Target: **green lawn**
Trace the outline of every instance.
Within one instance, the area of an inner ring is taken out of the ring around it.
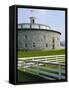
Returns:
[[[31,51],[19,50],[18,53],[18,57],[28,57],[41,56],[55,55],[58,55],[65,54],[65,50],[63,49],[59,50],[55,50],[43,51],[41,51],[38,50],[38,51],[33,50]],[[36,74],[35,76],[33,71],[29,71],[27,72],[27,70],[26,71],[26,72],[19,70],[18,71],[18,81],[22,82],[20,81],[24,82],[29,81],[39,81],[46,80],[42,78],[37,75]],[[56,68],[54,69],[58,68],[58,66],[52,65],[46,65],[46,67],[51,68]],[[44,72],[51,72],[53,71],[44,70],[46,71]],[[37,68],[33,68],[31,67],[29,68],[35,69]],[[32,72],[30,73],[28,73],[28,72]],[[53,72],[53,73],[57,73],[55,72]]]
[[[53,65],[49,64],[51,65],[47,64],[49,65],[42,65],[42,67],[45,67],[51,69],[49,68],[53,69],[57,69],[58,71],[59,67],[58,65]],[[39,70],[42,71],[54,74],[57,74],[57,76],[59,72],[50,70],[40,68]],[[32,74],[36,74],[38,73],[33,71],[33,70],[37,70],[37,67],[31,67],[33,66],[29,67],[30,68],[26,69],[27,72],[31,72]],[[53,76],[46,75],[45,76],[51,77]],[[61,70],[64,70],[62,67],[61,65]],[[55,77],[54,77],[52,78],[59,79]],[[65,75],[63,73],[60,74]],[[32,71],[29,70],[32,69]]]
[[[26,82],[31,81],[39,81],[48,80],[46,79],[45,79],[37,75],[37,72],[34,72],[33,70],[37,70],[37,67],[29,67],[28,70],[27,68],[25,73],[23,70],[22,68],[22,70],[18,70],[18,81],[23,82],[25,82],[28,81]],[[49,70],[40,69],[40,71],[48,72],[49,73],[58,74],[58,72],[57,71],[53,71]],[[45,64],[43,67],[51,68],[54,69],[52,68],[58,69],[58,65],[46,65],[45,67]],[[56,80],[58,80],[58,78],[51,76],[47,75],[43,75],[45,76],[53,78]],[[62,70],[65,70],[62,68],[61,66]],[[60,74],[65,75],[63,73]],[[29,69],[32,69],[32,71],[31,70]],[[41,75],[42,75],[42,74],[41,73]]]
[[[65,54],[65,49],[61,49],[59,50],[52,50],[46,51],[34,50],[29,51],[21,50],[18,51],[18,57],[30,57],[39,56],[43,56],[54,55],[58,55]]]
[[[39,76],[32,74],[30,74],[30,73],[19,70],[18,71],[18,82],[22,82],[35,81],[44,81],[45,79]]]

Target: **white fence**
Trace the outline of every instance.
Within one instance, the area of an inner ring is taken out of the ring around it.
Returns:
[[[44,78],[47,79],[51,80],[60,79],[65,79],[65,55],[55,55],[51,56],[46,56],[32,57],[22,58],[18,58],[18,69],[22,70],[26,72],[33,73],[31,74],[39,75],[39,76]]]

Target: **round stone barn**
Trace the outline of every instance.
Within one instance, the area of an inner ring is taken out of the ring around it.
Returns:
[[[35,23],[35,19],[37,18],[34,17],[30,17],[30,23],[22,23],[18,24],[18,49],[29,50],[46,50],[59,49],[60,47],[60,37],[61,33],[57,31],[51,29],[51,27],[43,24]]]

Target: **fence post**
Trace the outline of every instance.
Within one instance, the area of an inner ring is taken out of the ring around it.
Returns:
[[[24,60],[23,66],[24,72],[25,70],[25,62]]]
[[[48,58],[46,56],[45,60],[48,61]],[[46,65],[47,67],[47,62]]]
[[[37,60],[37,76],[39,73],[39,64]]]
[[[56,63],[60,63],[58,61],[58,56],[56,54]]]
[[[30,59],[33,61],[34,61],[34,58]]]
[[[56,54],[56,63],[58,63],[58,67],[59,73],[58,71],[59,75],[59,81],[61,78],[61,66],[58,60],[58,56]]]
[[[61,78],[61,65],[59,63],[59,81]]]

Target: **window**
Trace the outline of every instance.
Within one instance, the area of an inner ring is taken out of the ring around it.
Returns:
[[[30,28],[30,25],[29,24],[25,24],[21,26],[24,28]]]
[[[33,47],[35,47],[35,42],[33,42]]]
[[[24,38],[27,39],[27,35],[25,35]]]
[[[39,26],[37,25],[33,24],[32,23],[31,28],[35,28],[33,29],[37,28],[38,30]]]
[[[53,37],[52,41],[54,44],[55,40],[54,37]]]
[[[48,47],[48,44],[46,42],[46,47]]]
[[[46,39],[46,36],[44,34],[44,39]]]
[[[46,26],[41,25],[40,28],[41,29],[46,29]]]
[[[26,49],[28,45],[27,44],[26,42],[25,45]]]
[[[55,48],[54,43],[52,47],[54,49]]]

